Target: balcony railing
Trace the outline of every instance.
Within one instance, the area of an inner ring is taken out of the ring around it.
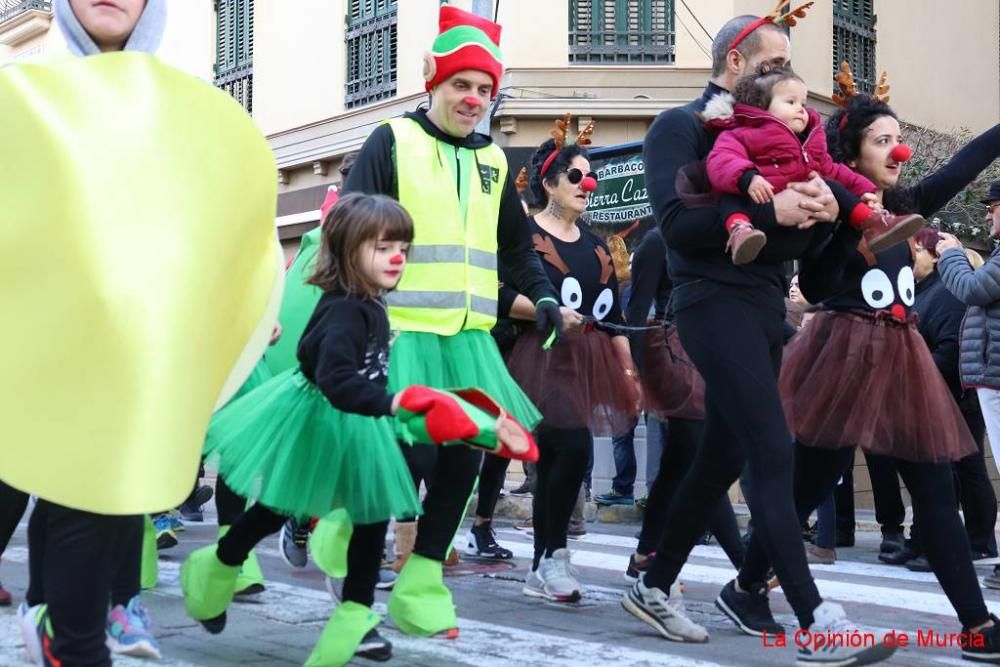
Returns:
[[[51,12],[53,2],[42,0],[0,0],[0,25],[25,12],[33,10]]]
[[[570,30],[569,37],[570,62],[576,64],[672,64],[674,60],[674,33],[665,31],[650,32],[632,31],[625,32],[609,31],[578,31]]]

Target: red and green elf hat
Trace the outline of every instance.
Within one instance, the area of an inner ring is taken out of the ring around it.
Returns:
[[[501,26],[487,19],[451,6],[445,5],[440,7],[439,22],[439,33],[430,50],[424,57],[425,90],[429,91],[459,71],[470,69],[483,71],[493,79],[493,97],[499,91],[499,81],[503,72],[502,55],[499,47]]]

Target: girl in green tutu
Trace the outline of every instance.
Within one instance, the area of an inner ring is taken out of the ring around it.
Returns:
[[[455,431],[454,399],[424,387],[410,387],[394,395],[387,392],[390,330],[383,294],[395,288],[403,272],[414,228],[408,213],[388,197],[355,194],[342,198],[324,220],[320,256],[309,282],[324,291],[298,345],[298,364],[228,405],[212,421],[206,443],[206,454],[236,493],[257,500],[216,544],[193,552],[181,570],[186,611],[213,633],[222,632],[241,566],[256,543],[279,530],[288,516],[322,516],[342,507],[351,515],[359,542],[348,554],[348,569],[377,572],[383,545],[383,531],[367,529],[394,516],[415,516],[422,509],[398,444],[392,415],[426,414],[436,431],[427,441],[438,442],[467,439],[468,433]],[[377,620],[368,605],[346,602],[336,614],[355,616],[352,626],[364,628],[355,641],[374,631]]]

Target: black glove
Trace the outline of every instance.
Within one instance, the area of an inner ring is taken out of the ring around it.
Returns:
[[[538,300],[535,306],[536,310],[536,329],[541,332],[546,332],[554,328],[559,335],[563,334],[564,326],[559,306],[555,299],[548,297]]]

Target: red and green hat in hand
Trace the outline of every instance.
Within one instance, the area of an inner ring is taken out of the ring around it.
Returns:
[[[396,418],[402,427],[402,437],[407,443],[442,444],[463,444],[484,449],[499,456],[532,462],[538,459],[537,446],[531,434],[512,417],[490,396],[478,389],[462,389],[446,392],[415,384],[399,393]]]

